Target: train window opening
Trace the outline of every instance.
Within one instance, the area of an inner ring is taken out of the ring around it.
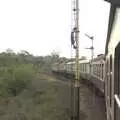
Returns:
[[[109,83],[110,81],[110,87],[109,85],[110,90],[109,88],[110,92],[110,105],[111,107],[112,97],[112,73],[111,75],[112,71],[112,54],[110,57],[110,68],[109,73],[110,79]]]
[[[94,73],[96,76],[96,64],[95,67],[95,73]]]
[[[96,77],[98,73],[98,65],[96,63]]]
[[[84,71],[84,63],[83,65],[83,73]]]
[[[97,78],[98,76],[99,68],[98,67],[98,63],[97,65]]]
[[[94,74],[95,76],[96,72],[96,65],[94,65],[94,71],[95,69]]]
[[[118,94],[120,98],[120,55],[119,55],[118,68]]]
[[[86,71],[86,63],[85,65],[85,73]]]
[[[82,64],[80,64],[80,70],[82,73]]]
[[[82,73],[83,71],[83,63],[82,65]]]
[[[99,76],[99,63],[98,65],[98,78]]]
[[[104,64],[102,64],[102,72],[101,70],[102,80],[104,76],[103,77],[104,71]]]
[[[84,63],[83,65],[83,73],[84,71]]]
[[[82,66],[82,73],[83,71],[84,67],[83,69],[83,63]]]
[[[101,71],[100,67],[100,63],[99,66],[99,79],[100,77],[100,69]]]
[[[85,63],[84,65],[84,73],[85,71]]]
[[[97,75],[98,71],[97,73],[98,69],[97,64],[96,65],[96,77]]]
[[[98,76],[98,64],[96,64],[96,76]]]
[[[101,79],[103,79],[102,76],[102,70],[103,72],[102,67],[102,63],[100,67],[101,68],[100,73],[101,77],[100,75]]]
[[[95,66],[95,76],[96,74],[96,64]]]
[[[120,120],[120,42],[115,49],[115,55],[114,70],[114,90],[115,90],[114,94],[115,102],[114,107],[115,111],[114,115],[115,113],[115,120]]]
[[[98,78],[99,76],[99,70],[100,72],[99,63],[98,65]]]
[[[101,78],[101,64],[99,64],[99,78]]]
[[[99,64],[99,79],[101,76],[100,77],[101,73],[100,75],[101,72],[101,64]]]
[[[106,78],[107,82],[107,96],[109,96],[109,86],[108,88],[109,84],[109,76],[108,78],[109,67],[108,58],[106,64],[106,68],[107,80]]]
[[[91,72],[93,75],[93,63],[91,66]]]
[[[86,71],[86,63],[85,65],[85,73]]]
[[[94,76],[95,74],[95,64],[94,66]]]
[[[96,73],[96,66],[94,64],[94,76]]]

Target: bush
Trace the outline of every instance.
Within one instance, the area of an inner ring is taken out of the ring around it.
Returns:
[[[12,95],[15,96],[17,95],[28,86],[35,75],[35,71],[32,64],[21,64],[23,65],[12,66],[8,68],[4,68],[0,70],[0,73],[2,73],[1,76],[1,89],[2,91],[6,91],[7,93]]]

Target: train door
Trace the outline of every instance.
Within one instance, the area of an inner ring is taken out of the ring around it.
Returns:
[[[114,68],[114,91],[115,89],[114,94],[114,101],[115,99],[114,104],[114,119],[116,120],[120,120],[120,44],[116,47],[115,52],[115,60],[114,65],[115,63]]]

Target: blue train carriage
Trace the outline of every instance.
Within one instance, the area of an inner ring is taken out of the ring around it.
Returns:
[[[108,31],[106,44],[106,48],[105,52],[106,56],[106,73],[105,86],[106,100],[107,116],[107,120],[120,120],[120,0],[105,0],[111,3],[110,13],[109,20]]]

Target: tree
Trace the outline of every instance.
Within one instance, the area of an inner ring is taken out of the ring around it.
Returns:
[[[12,49],[10,48],[9,47],[6,51],[6,53],[14,53]]]
[[[51,53],[51,60],[53,63],[59,61],[59,57],[60,59],[59,54],[59,53],[54,51]]]
[[[86,60],[87,59],[86,56],[81,56],[80,60]]]

